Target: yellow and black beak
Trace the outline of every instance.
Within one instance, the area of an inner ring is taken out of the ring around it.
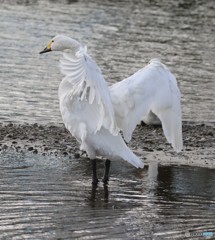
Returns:
[[[41,51],[40,54],[46,53],[51,51],[51,49],[49,49],[46,47],[45,46],[44,50]]]
[[[40,54],[46,53],[52,51],[51,48],[52,42],[50,42],[47,47],[43,48],[45,49],[41,51]]]

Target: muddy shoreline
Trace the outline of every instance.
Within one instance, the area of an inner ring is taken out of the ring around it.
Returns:
[[[215,168],[215,162],[214,158],[215,154],[215,127],[214,123],[201,123],[183,122],[183,129],[184,149],[180,154],[175,153],[164,137],[161,127],[143,125],[139,125],[134,132],[132,140],[129,145],[132,149],[146,164],[151,161],[156,161],[160,164],[167,165],[186,165],[206,167],[211,168]],[[76,158],[82,158],[87,157],[85,153],[80,152],[79,147],[76,141],[65,128],[63,124],[54,125],[24,124],[17,124],[10,123],[6,124],[0,124],[0,154],[10,151],[24,154],[26,153],[37,154],[43,156],[49,156]]]

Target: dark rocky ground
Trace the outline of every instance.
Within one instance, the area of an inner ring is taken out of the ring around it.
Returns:
[[[183,130],[184,148],[182,153],[176,154],[164,137],[161,127],[147,126],[142,124],[135,129],[132,140],[129,145],[137,155],[139,155],[146,163],[149,161],[158,161],[162,164],[180,164],[200,166],[214,168],[215,164],[215,124],[213,123],[208,124],[200,123],[183,122]],[[49,125],[27,124],[14,124],[11,123],[7,124],[0,124],[0,149],[1,155],[8,151],[23,153],[29,152],[33,154],[38,154],[42,156],[48,155],[63,157],[80,158],[86,155],[79,151],[79,147],[76,141],[64,127],[63,125]]]

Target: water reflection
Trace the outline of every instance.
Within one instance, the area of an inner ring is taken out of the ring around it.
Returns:
[[[101,202],[108,203],[109,201],[109,193],[108,186],[105,184],[103,184],[103,189],[99,188],[99,187],[94,185],[93,183],[92,186],[90,197],[89,199],[92,207],[95,207],[99,204],[96,202]]]
[[[208,171],[206,168],[180,167],[180,171],[176,168],[172,168],[169,166],[164,167],[160,167],[157,179],[158,185],[156,190],[158,195],[165,195],[167,192],[171,194],[179,194],[192,195],[198,193],[198,196],[215,197],[215,188],[213,187],[215,183],[215,179],[213,175],[214,175],[215,171],[214,169]]]
[[[91,185],[91,162],[83,159],[74,159],[20,155],[1,154],[0,159],[1,168],[0,195],[0,238],[12,239],[18,236],[22,238],[38,239],[59,237],[64,239],[92,237],[92,239],[100,238],[139,239],[149,238],[160,239],[167,237],[174,239],[183,238],[185,231],[202,231],[208,229],[215,231],[215,194],[214,190],[215,178],[214,170],[194,167],[177,167],[159,166],[155,161],[143,170],[137,170],[125,163],[113,163],[111,167],[111,177],[108,187],[100,183],[97,188]],[[98,175],[102,176],[103,162],[98,164]]]

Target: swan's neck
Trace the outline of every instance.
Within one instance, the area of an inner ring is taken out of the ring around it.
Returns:
[[[82,46],[79,42],[73,39],[69,39],[70,45],[70,49],[79,50]]]
[[[65,49],[67,49],[72,50],[70,51],[74,54],[82,48],[82,45],[77,41],[71,38],[68,38],[65,42]]]

